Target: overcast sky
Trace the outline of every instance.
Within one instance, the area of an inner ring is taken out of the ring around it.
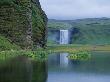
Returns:
[[[87,18],[91,18],[98,17],[96,18],[101,17],[109,17],[110,19],[110,0],[40,0],[43,10],[45,11],[48,17],[48,18],[53,19],[72,19]]]

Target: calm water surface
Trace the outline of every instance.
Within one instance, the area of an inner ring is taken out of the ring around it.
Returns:
[[[51,55],[49,58],[48,65],[49,70],[48,68],[48,81],[46,82],[110,82],[110,52],[92,52],[91,58],[89,60],[85,61],[77,61],[65,59],[66,58],[60,55],[60,54],[55,55]],[[63,55],[65,54],[64,52]],[[62,57],[64,58],[59,58]],[[65,62],[62,62],[63,61]]]
[[[91,58],[88,60],[83,61],[75,60],[69,60],[66,56],[69,54],[67,53],[61,53],[50,55],[47,61],[38,61],[30,60],[29,58],[23,57],[17,57],[13,59],[8,60],[4,62],[0,62],[0,82],[110,82],[110,52],[92,52]]]
[[[47,68],[47,61],[41,61],[43,62],[39,61],[33,61],[28,58],[24,57],[16,57],[16,58],[8,60],[4,62],[0,63],[0,82],[46,82],[47,78],[48,71]]]

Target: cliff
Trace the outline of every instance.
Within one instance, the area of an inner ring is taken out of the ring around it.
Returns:
[[[43,10],[42,9],[40,5],[40,4],[39,0],[4,0],[0,1],[0,35],[5,37],[6,38],[13,44],[13,43],[19,46],[23,49],[33,49],[31,48],[35,47],[39,46],[44,47],[46,43],[46,31],[47,17]]]

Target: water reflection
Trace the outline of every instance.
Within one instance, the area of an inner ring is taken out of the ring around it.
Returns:
[[[64,67],[68,66],[69,62],[69,61],[68,57],[67,59],[68,53],[60,53],[60,66]]]
[[[0,63],[0,82],[46,82],[47,78],[47,73],[48,75],[47,70],[47,61],[41,61],[43,62],[37,61],[33,61],[28,58],[24,57],[20,56],[22,57],[17,57],[13,59],[8,60],[4,62]]]
[[[110,82],[110,52],[92,52],[91,58],[88,60],[83,61],[81,60],[82,61],[78,60],[68,60],[69,61],[68,65],[66,61],[65,65],[66,63],[67,66],[64,65],[62,68],[61,63],[62,62],[58,62],[62,60],[60,57],[61,57],[60,54],[52,55],[49,57],[48,66],[48,82]],[[67,59],[64,58],[67,56],[63,57],[62,55],[63,60],[66,60],[67,61]]]
[[[60,53],[54,54],[49,56],[48,62],[46,61],[48,60],[40,61],[32,60],[29,58],[22,56],[17,57],[12,59],[1,62],[0,63],[0,82],[110,82],[110,52],[92,52],[91,58],[88,60],[83,61],[81,60],[72,60],[67,58],[68,53]],[[48,75],[48,80],[47,78]],[[48,67],[47,66],[48,63]]]
[[[47,61],[37,62],[33,61],[33,67],[32,78],[32,82],[46,82],[48,74],[47,65]]]

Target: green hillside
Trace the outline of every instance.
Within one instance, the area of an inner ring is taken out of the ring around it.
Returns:
[[[49,20],[48,23],[48,28],[53,29],[68,29],[72,27],[72,25],[67,23],[68,22],[57,21],[53,20]]]
[[[110,18],[86,18],[88,19],[84,19],[70,20],[50,20],[49,23],[51,23],[51,30],[53,26],[53,29],[60,29],[59,28],[62,29],[62,26],[60,27],[60,24],[56,26],[59,26],[58,28],[55,26],[54,23],[51,22],[61,22],[65,24],[65,23],[67,24],[71,24],[69,25],[73,27],[63,27],[64,28],[68,29],[73,30],[72,37],[72,43],[75,44],[110,44]],[[50,25],[47,27],[50,28]]]
[[[7,39],[11,41],[10,45],[13,44],[11,45],[15,44],[25,50],[27,49],[27,50],[29,49],[30,50],[34,48],[41,47],[45,47],[46,43],[46,38],[47,20],[48,20],[46,15],[44,11],[43,11],[41,7],[40,2],[39,0],[0,0],[0,35],[1,35]],[[2,45],[3,46],[2,42],[0,42],[0,46]],[[0,47],[0,49],[1,51],[2,47]],[[5,47],[5,42],[4,45]]]
[[[0,51],[9,50],[20,50],[20,47],[14,44],[15,43],[12,44],[9,39],[6,38],[0,35]]]

